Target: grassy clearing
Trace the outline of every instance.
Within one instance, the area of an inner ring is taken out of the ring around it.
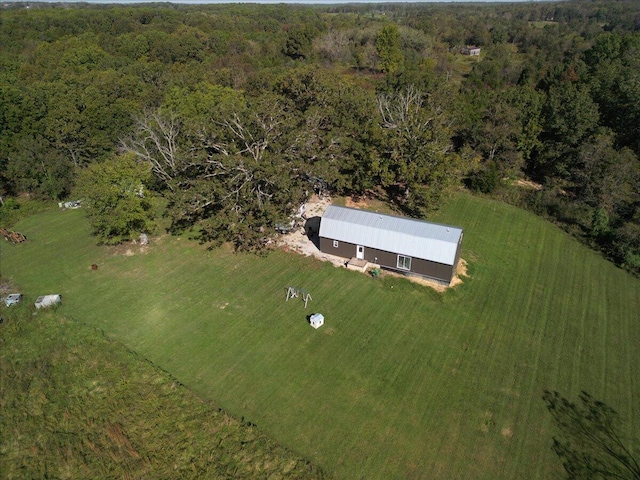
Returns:
[[[58,207],[49,202],[19,197],[18,199],[10,198],[5,200],[3,204],[0,204],[0,227],[10,229],[17,222],[22,219],[44,211],[50,211]]]
[[[457,83],[461,83],[466,76],[471,72],[475,64],[481,61],[481,57],[474,56],[474,57],[457,53],[459,54],[453,55],[452,70],[452,81]]]
[[[0,329],[0,413],[0,469],[3,478],[322,478],[322,472],[276,444],[251,424],[241,423],[193,394],[169,375],[107,338],[96,329],[79,324],[56,312],[39,312],[34,316],[28,307],[11,307],[10,311],[2,310],[5,320]]]
[[[588,250],[555,227],[526,212],[494,202],[460,194],[433,220],[465,227],[463,256],[469,263],[470,280],[442,296],[400,278],[374,279],[293,254],[275,252],[265,257],[236,255],[225,249],[210,251],[185,239],[162,237],[141,251],[141,247],[98,248],[92,245],[81,211],[47,213],[19,223],[31,242],[20,246],[2,245],[2,271],[24,287],[26,294],[63,293],[64,313],[97,326],[177,377],[181,382],[240,418],[244,416],[279,441],[342,478],[554,478],[562,469],[550,448],[552,430],[541,397],[544,388],[556,390],[571,398],[583,389],[617,409],[624,420],[623,434],[639,439],[640,415],[633,399],[640,395],[640,323],[640,282]],[[284,301],[288,284],[307,289],[314,297],[307,311],[300,300]],[[306,324],[305,317],[316,310],[325,314],[326,325],[316,332]]]

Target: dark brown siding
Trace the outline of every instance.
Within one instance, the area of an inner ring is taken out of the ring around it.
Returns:
[[[356,256],[356,246],[352,244],[345,242],[339,242],[337,248],[333,247],[333,240],[331,239],[320,237],[320,251],[325,253],[338,256],[349,259]],[[366,254],[366,248],[365,251]]]
[[[449,283],[451,281],[453,274],[453,267],[450,265],[443,264],[422,259],[412,258],[412,272],[421,275]],[[414,261],[416,264],[414,267]]]
[[[412,257],[411,266],[411,271],[401,270],[397,269],[397,253],[382,251],[364,246],[364,258],[371,263],[376,263],[381,266],[401,272],[412,273],[432,278],[449,283],[452,279],[454,268],[453,266],[416,258]],[[348,259],[356,257],[356,245],[345,242],[339,242],[337,248],[333,246],[333,240],[331,239],[320,237],[320,251]],[[460,244],[459,246],[456,258],[459,254]]]

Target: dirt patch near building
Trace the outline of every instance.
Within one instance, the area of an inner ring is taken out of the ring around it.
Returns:
[[[326,196],[320,197],[314,194],[308,201],[305,205],[305,217],[310,218],[316,216],[322,216],[328,206],[332,203],[332,199]]]
[[[324,261],[329,261],[334,264],[340,266],[344,266],[344,258],[338,257],[322,253],[313,241],[309,237],[306,232],[303,219],[303,224],[299,227],[294,229],[289,233],[280,235],[278,241],[277,245],[285,250],[290,251],[307,256],[313,256]],[[305,205],[305,218],[310,219],[316,217],[322,217],[326,209],[331,203],[330,197],[319,197],[315,194]]]
[[[455,274],[450,285],[452,287],[463,283],[463,278],[468,277],[467,266],[467,261],[461,258],[460,257],[456,270]]]
[[[364,209],[369,207],[370,206],[367,202],[366,198],[361,197],[356,199],[352,197],[346,197],[345,200],[345,206],[347,207]]]

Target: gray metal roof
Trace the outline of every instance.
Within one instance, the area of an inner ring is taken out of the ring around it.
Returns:
[[[319,236],[322,237],[409,256],[449,265],[454,265],[458,243],[463,232],[461,228],[427,222],[425,221],[330,205],[322,216],[320,225]]]

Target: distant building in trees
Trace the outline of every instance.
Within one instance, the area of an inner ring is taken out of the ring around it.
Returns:
[[[462,52],[464,55],[475,56],[479,56],[481,52],[481,48],[476,46],[467,46],[463,47]]]

